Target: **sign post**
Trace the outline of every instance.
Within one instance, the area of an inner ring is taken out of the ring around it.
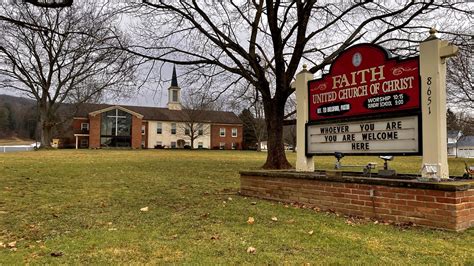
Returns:
[[[296,170],[302,172],[314,172],[314,162],[312,156],[307,156],[305,151],[306,143],[306,131],[305,126],[308,121],[308,91],[307,89],[308,83],[313,77],[312,73],[309,72],[306,65],[303,65],[303,70],[296,75],[295,86],[296,93],[297,111],[297,151]]]
[[[436,30],[431,29],[429,38],[420,44],[420,62],[422,85],[422,109],[423,143],[423,154],[422,169],[423,177],[431,177],[443,179],[449,178],[449,172],[447,156],[447,138],[446,109],[446,58],[456,55],[458,49],[455,45],[450,45],[447,41],[441,40],[435,36]]]

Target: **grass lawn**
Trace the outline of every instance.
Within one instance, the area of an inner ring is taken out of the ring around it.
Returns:
[[[350,223],[343,216],[288,206],[278,203],[239,196],[239,170],[255,169],[263,164],[266,154],[253,152],[154,150],[145,151],[83,150],[55,150],[0,154],[0,241],[5,245],[16,240],[15,248],[0,248],[0,264],[25,263],[92,263],[96,264],[142,262],[152,263],[251,264],[309,264],[474,264],[474,229],[460,233],[431,230],[416,227],[404,228],[363,220]],[[400,172],[418,172],[421,162],[419,157],[398,158],[391,165]],[[329,157],[317,157],[316,168],[333,168],[334,159]],[[343,158],[345,163],[383,162],[376,157]],[[462,174],[463,160],[450,159],[451,174]],[[257,249],[255,255],[245,252],[251,246]],[[254,224],[246,224],[249,216],[256,218]],[[294,163],[295,155],[289,154],[290,161]],[[144,207],[150,208],[147,212],[139,211]],[[51,253],[62,255],[54,258]]]

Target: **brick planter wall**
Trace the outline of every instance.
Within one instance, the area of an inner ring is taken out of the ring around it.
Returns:
[[[474,182],[449,182],[441,183],[421,182],[410,180],[402,180],[346,176],[330,177],[323,173],[304,173],[276,171],[254,171],[250,172],[241,172],[241,194],[260,198],[286,202],[296,202],[321,208],[323,210],[332,210],[345,214],[401,222],[412,222],[418,225],[460,231],[474,226]]]

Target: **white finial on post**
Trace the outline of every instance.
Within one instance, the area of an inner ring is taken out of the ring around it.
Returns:
[[[294,83],[296,92],[297,114],[297,151],[296,170],[303,172],[314,172],[314,165],[313,156],[306,157],[306,151],[305,146],[307,141],[305,124],[309,121],[308,112],[308,81],[313,79],[312,73],[307,70],[307,65],[303,63],[303,70],[296,75],[296,79]]]
[[[421,94],[423,141],[423,152],[422,173],[423,177],[429,177],[426,173],[430,170],[431,175],[438,179],[445,179],[449,178],[449,170],[447,156],[446,94],[446,69],[445,58],[453,56],[457,54],[457,47],[448,43],[447,41],[441,40],[435,36],[436,31],[433,27],[430,31],[430,37],[420,44],[420,70],[422,91]]]

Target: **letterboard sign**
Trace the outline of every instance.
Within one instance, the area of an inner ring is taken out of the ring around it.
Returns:
[[[412,110],[420,108],[420,91],[419,62],[418,57],[401,60],[397,58],[389,58],[388,52],[380,46],[372,44],[358,44],[341,53],[331,66],[329,73],[320,79],[309,81],[309,121],[316,121],[343,118],[393,112],[393,111]]]
[[[336,151],[352,154],[365,154],[369,153],[386,154],[407,154],[420,152],[419,137],[419,126],[418,115],[405,117],[370,120],[323,124],[315,124],[307,126],[307,152],[311,154],[332,154]]]
[[[421,154],[421,125],[419,58],[414,57],[401,60],[397,57],[390,57],[389,52],[377,45],[371,44],[358,44],[344,51],[336,58],[331,66],[328,74],[324,75],[320,79],[308,81],[309,120],[306,126],[306,155],[331,154],[338,152],[357,155],[368,154]]]

